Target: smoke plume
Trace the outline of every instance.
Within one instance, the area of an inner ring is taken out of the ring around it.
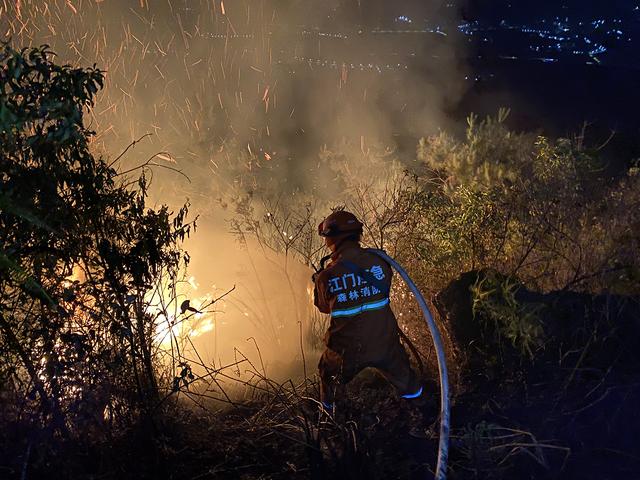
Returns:
[[[326,157],[338,158],[349,169],[385,176],[384,168],[371,172],[371,155],[403,162],[413,160],[416,138],[451,125],[447,114],[462,94],[463,67],[456,59],[460,44],[444,27],[456,24],[458,12],[440,2],[269,0],[101,0],[1,1],[0,6],[0,38],[22,47],[48,44],[62,62],[82,67],[95,64],[106,72],[106,85],[88,119],[97,134],[93,143],[96,152],[113,158],[134,141],[138,142],[120,161],[120,169],[132,168],[154,157],[152,196],[156,202],[177,206],[189,198],[193,212],[200,215],[198,233],[186,246],[192,257],[190,297],[215,296],[235,286],[209,317],[193,319],[194,343],[206,360],[220,366],[234,358],[236,346],[256,359],[254,338],[272,375],[302,375],[301,355],[306,347],[310,372],[318,349],[317,327],[309,292],[311,270],[287,253],[277,253],[249,238],[243,245],[230,232],[238,198],[272,199],[278,196],[312,201],[319,216],[341,201],[339,171],[327,167]]]

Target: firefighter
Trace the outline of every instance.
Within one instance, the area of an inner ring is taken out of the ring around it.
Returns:
[[[326,349],[319,362],[319,372],[321,380],[321,401],[325,408],[332,409],[336,398],[340,399],[344,394],[344,386],[366,367],[373,367],[380,371],[403,398],[420,398],[423,388],[416,373],[411,369],[408,357],[400,342],[397,322],[389,304],[389,297],[392,275],[391,267],[378,256],[360,247],[363,226],[353,214],[346,211],[336,211],[327,217],[317,228],[331,252],[331,263],[324,269],[314,275],[314,303],[320,311],[331,315],[330,325],[325,336]]]

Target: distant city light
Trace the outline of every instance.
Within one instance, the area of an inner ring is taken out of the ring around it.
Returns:
[[[411,23],[412,23],[412,20],[408,17],[404,15],[402,15],[395,18],[396,22]]]

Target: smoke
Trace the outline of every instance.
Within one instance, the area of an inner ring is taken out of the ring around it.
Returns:
[[[250,347],[254,336],[273,375],[300,374],[301,347],[316,348],[309,319],[314,315],[308,291],[310,270],[292,257],[250,242],[240,245],[230,231],[229,220],[236,214],[233,205],[241,196],[311,198],[320,215],[327,213],[326,207],[340,202],[338,170],[328,168],[326,159],[338,156],[347,168],[384,176],[386,169],[372,171],[371,156],[412,161],[417,138],[452,125],[448,114],[463,93],[464,66],[458,63],[458,37],[445,33],[457,20],[457,11],[441,2],[338,0],[320,2],[309,0],[58,0],[48,2],[0,0],[0,38],[11,39],[16,48],[49,44],[61,62],[79,66],[96,65],[106,71],[106,84],[90,117],[96,151],[114,157],[131,143],[149,133],[121,161],[122,170],[139,164],[155,154],[154,162],[182,171],[190,181],[168,169],[155,168],[151,195],[155,201],[177,206],[189,197],[193,212],[201,215],[198,232],[186,246],[192,255],[193,297],[237,287],[220,305],[225,309],[215,313],[215,327],[193,338],[206,359],[218,364],[228,362],[237,348]],[[289,367],[274,367],[284,359],[291,360]]]
[[[191,337],[201,357],[213,360],[217,366],[232,363],[243,353],[257,364],[263,364],[268,376],[280,380],[302,377],[304,366],[302,362],[303,356],[310,362],[307,366],[312,373],[318,358],[319,344],[311,328],[321,329],[322,319],[315,311],[310,293],[311,285],[309,269],[291,257],[276,253],[249,237],[244,245],[231,236],[221,234],[219,220],[211,220],[206,223],[189,242],[186,247],[197,254],[190,267],[189,274],[198,285],[189,291],[195,309],[204,301],[198,299],[199,295],[212,295],[216,298],[234,290],[213,305],[213,313],[208,316],[215,324],[210,333]],[[207,315],[197,321],[207,323]],[[215,248],[210,247],[213,241]]]

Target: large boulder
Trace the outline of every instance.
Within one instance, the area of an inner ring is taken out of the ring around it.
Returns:
[[[451,336],[459,358],[463,359],[465,371],[472,375],[492,376],[518,366],[528,366],[541,362],[550,362],[569,367],[577,366],[604,369],[638,369],[640,365],[640,351],[637,347],[640,336],[640,299],[606,294],[598,295],[567,291],[558,291],[545,294],[529,290],[515,279],[503,275],[493,270],[465,272],[438,294],[434,303]]]

